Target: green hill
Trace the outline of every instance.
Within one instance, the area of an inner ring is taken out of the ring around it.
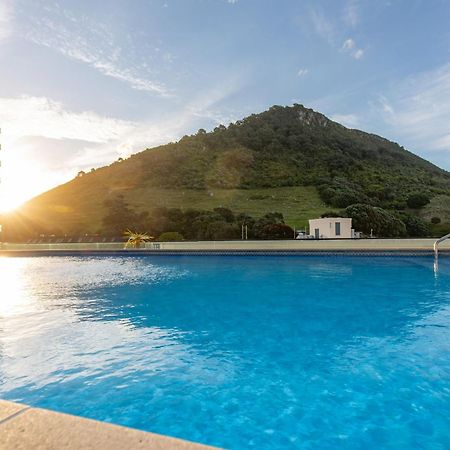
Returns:
[[[55,233],[91,233],[102,231],[108,202],[122,195],[129,208],[139,213],[160,207],[208,209],[227,207],[238,213],[245,213],[258,217],[273,211],[282,212],[289,225],[304,226],[309,218],[316,217],[327,210],[344,208],[354,203],[364,203],[394,211],[408,211],[422,216],[429,221],[435,216],[433,204],[438,206],[436,213],[441,216],[441,225],[448,221],[450,205],[450,174],[406,150],[397,144],[375,135],[347,128],[302,105],[288,107],[275,106],[262,113],[252,115],[226,127],[221,125],[208,134],[204,129],[191,136],[185,136],[178,142],[150,149],[78,177],[31,200],[9,219],[9,229],[24,238],[38,232]],[[408,200],[418,193],[431,200],[424,213],[421,209],[408,210]]]

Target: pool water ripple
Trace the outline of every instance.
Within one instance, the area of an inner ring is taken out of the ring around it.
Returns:
[[[233,449],[333,448],[356,449],[402,448],[445,449],[450,447],[450,259],[443,257],[435,274],[432,259],[427,257],[225,257],[62,257],[0,258],[0,397],[69,413]]]

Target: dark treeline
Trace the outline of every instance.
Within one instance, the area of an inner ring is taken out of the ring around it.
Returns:
[[[126,230],[149,233],[154,239],[170,241],[185,240],[226,240],[241,239],[243,233],[249,239],[294,239],[294,230],[285,223],[283,214],[276,212],[268,212],[264,216],[256,218],[244,213],[237,213],[227,208],[221,207],[208,210],[157,207],[148,211],[138,212],[131,208],[122,195],[109,198],[105,203],[106,211],[102,221],[102,228],[93,233],[86,233],[83,229],[75,233],[64,233],[56,226],[51,229],[41,228],[38,224],[27,221],[25,217],[16,217],[13,223],[5,222],[2,239],[7,242],[22,242],[39,239],[55,241],[72,241],[77,239],[106,240],[110,239],[121,240]],[[426,237],[431,235],[430,225],[418,217],[402,211],[388,211],[382,208],[362,203],[357,203],[340,210],[331,210],[323,214],[322,217],[351,217],[354,230],[362,232],[366,236],[372,235],[376,237]]]
[[[139,231],[144,231],[155,237],[164,240],[217,240],[240,239],[242,235],[242,226],[247,227],[247,238],[252,239],[289,239],[294,237],[294,230],[284,223],[284,219],[281,213],[274,212],[268,213],[259,219],[243,213],[235,213],[229,209],[220,207],[209,210],[186,209],[158,207],[153,209],[149,212],[136,212],[131,209],[122,196],[118,196],[106,202],[107,212],[103,220],[103,227],[101,231],[103,235],[114,236],[122,234],[124,230],[128,228]]]
[[[214,240],[241,239],[243,226],[247,228],[247,238],[252,239],[293,239],[294,231],[290,226],[286,225],[282,213],[271,212],[258,219],[244,213],[236,213],[229,209],[221,207],[208,210],[169,208],[161,207],[152,209],[151,212],[143,212],[137,213],[130,208],[121,195],[107,201],[107,212],[103,220],[103,235],[118,235],[128,228],[139,231],[144,231],[161,240]],[[378,207],[365,204],[355,204],[339,211],[328,211],[322,217],[349,217],[353,219],[353,225],[354,229],[368,235],[372,234],[379,237],[425,237],[430,235],[430,226],[418,217],[402,212],[390,212]]]

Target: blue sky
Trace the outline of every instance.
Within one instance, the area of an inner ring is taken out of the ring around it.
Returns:
[[[142,0],[74,1],[0,0],[0,120],[3,148],[3,206],[18,202],[71,178],[80,170],[103,165],[148,147],[175,140],[202,127],[208,129],[266,109],[274,104],[286,105],[300,103],[320,111],[345,125],[385,136],[450,171],[450,2],[446,0]]]

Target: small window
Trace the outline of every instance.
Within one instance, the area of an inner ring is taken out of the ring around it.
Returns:
[[[341,226],[340,222],[336,222],[335,225],[335,234],[336,236],[340,236],[341,234]]]

